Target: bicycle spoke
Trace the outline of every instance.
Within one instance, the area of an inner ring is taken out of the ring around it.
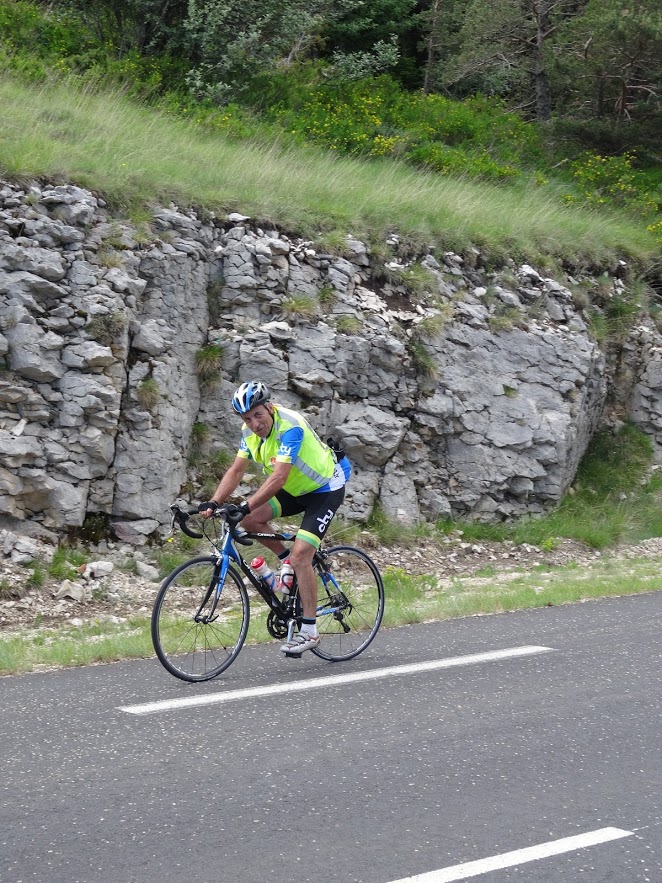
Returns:
[[[381,578],[375,565],[365,553],[352,547],[346,546],[326,550],[327,566],[332,578],[324,580],[318,576],[318,629],[322,639],[320,645],[311,652],[321,657],[334,661],[350,659],[362,652],[373,639],[380,625],[384,607],[384,593]]]
[[[159,659],[170,672],[179,678],[190,681],[208,680],[221,673],[234,659],[241,648],[247,631],[249,616],[248,598],[242,580],[233,570],[229,570],[211,621],[203,621],[212,615],[218,575],[216,560],[210,556],[191,560],[177,568],[165,581],[158,595],[152,616],[152,638]]]

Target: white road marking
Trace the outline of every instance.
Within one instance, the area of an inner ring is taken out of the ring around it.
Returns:
[[[290,682],[284,682],[272,685],[158,701],[136,705],[122,706],[119,710],[132,714],[145,715],[170,710],[206,705],[224,703],[249,698],[263,697],[340,685],[436,670],[550,652],[553,648],[538,646],[524,646],[501,650],[425,662],[383,668],[375,670]]]
[[[633,835],[633,832],[612,827],[608,827],[594,831],[557,840],[483,859],[400,879],[392,883],[452,883],[492,871],[520,865],[525,863],[608,842]]]

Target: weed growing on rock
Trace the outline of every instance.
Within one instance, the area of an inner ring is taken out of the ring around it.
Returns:
[[[318,294],[318,299],[322,307],[327,310],[333,307],[337,299],[337,294],[330,284],[327,283],[323,285]]]
[[[416,337],[412,337],[409,341],[407,347],[412,363],[417,375],[421,376],[428,379],[437,379],[439,375],[439,369],[434,359],[422,341]]]
[[[440,306],[435,313],[424,318],[416,325],[413,332],[418,339],[436,337],[453,317],[454,313],[454,307],[452,303],[447,303]]]
[[[62,544],[55,552],[52,560],[48,566],[48,575],[53,578],[61,580],[70,579],[75,579],[78,575],[78,568],[86,562],[86,555],[81,551]]]
[[[491,331],[495,333],[502,331],[509,331],[521,322],[522,316],[519,310],[514,307],[504,307],[503,309],[499,309],[492,315],[488,317],[487,321]]]
[[[157,382],[152,378],[147,378],[139,384],[136,393],[136,397],[143,408],[148,411],[153,411],[158,403],[160,398],[160,392]]]
[[[362,324],[358,317],[352,316],[342,316],[337,319],[336,326],[338,333],[350,336],[360,335],[362,329]]]
[[[315,298],[305,295],[293,295],[283,301],[282,307],[284,315],[289,318],[312,319],[318,314],[318,303]]]
[[[202,389],[212,389],[219,380],[223,353],[222,347],[216,344],[211,344],[197,351],[195,357],[196,370],[200,383]]]
[[[209,318],[210,324],[214,327],[218,326],[221,321],[221,315],[223,311],[223,306],[222,293],[224,285],[224,280],[222,277],[208,284],[207,293],[207,299],[209,314]]]
[[[126,327],[124,316],[118,312],[113,312],[93,317],[86,327],[88,333],[100,343],[104,345],[109,346],[123,333]]]
[[[122,256],[115,250],[111,248],[100,248],[97,253],[97,257],[99,265],[106,268],[121,268],[124,262]]]
[[[38,561],[35,561],[28,566],[29,575],[25,584],[30,588],[38,588],[44,586],[45,578],[44,569],[42,563]]]

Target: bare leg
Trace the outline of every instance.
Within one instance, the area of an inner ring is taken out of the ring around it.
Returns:
[[[317,606],[317,579],[311,563],[316,550],[311,544],[303,540],[296,539],[292,548],[290,559],[296,575],[302,607],[303,618],[315,619]]]
[[[241,522],[242,526],[251,532],[268,533],[272,533],[276,531],[269,522],[273,515],[270,505],[266,503],[258,507],[247,515]],[[277,555],[286,551],[286,547],[281,540],[269,540],[266,539],[258,541]]]
[[[296,539],[292,547],[290,559],[296,575],[302,607],[303,616],[308,619],[316,619],[317,597],[317,579],[312,566],[312,560],[316,550],[311,544],[303,540]],[[266,503],[258,507],[244,518],[241,523],[248,531],[257,532],[273,533],[274,529],[268,520],[273,517],[270,505]],[[260,540],[262,545],[269,549],[277,555],[283,553],[287,548],[281,540]]]

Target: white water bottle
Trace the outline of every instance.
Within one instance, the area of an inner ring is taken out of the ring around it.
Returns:
[[[271,591],[274,591],[276,586],[276,578],[274,573],[262,557],[257,557],[252,560],[250,565],[252,569],[266,584]]]
[[[282,562],[279,574],[279,581],[278,588],[284,595],[290,593],[292,589],[295,573],[289,557]]]

